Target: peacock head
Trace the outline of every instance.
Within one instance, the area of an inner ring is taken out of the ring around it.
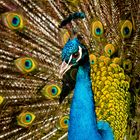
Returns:
[[[60,67],[60,76],[62,76],[72,67],[83,65],[87,60],[88,62],[88,52],[85,46],[82,45],[77,38],[75,38],[73,39],[68,41],[62,50],[62,63]]]

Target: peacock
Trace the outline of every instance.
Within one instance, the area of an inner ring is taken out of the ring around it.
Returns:
[[[1,0],[0,3],[0,127],[0,139],[7,140],[25,140],[29,139],[42,140],[85,140],[89,139],[94,140],[140,140],[140,52],[139,39],[140,35],[139,22],[140,10],[139,12],[140,2],[137,0],[74,0],[6,0]]]
[[[79,65],[78,66],[78,68],[76,76],[76,83],[74,91],[74,93],[71,105],[70,116],[69,124],[68,139],[71,140],[78,140],[76,139],[85,140],[87,139],[92,140],[94,139],[99,140],[113,140],[113,133],[111,128],[107,122],[103,121],[98,122],[98,126],[96,123],[96,118],[94,109],[92,88],[90,78],[90,68],[89,57],[88,52],[86,48],[80,44],[77,38],[68,41],[63,49],[62,54],[62,58],[63,62],[61,66],[60,72],[60,76],[62,73],[62,75],[73,66]]]

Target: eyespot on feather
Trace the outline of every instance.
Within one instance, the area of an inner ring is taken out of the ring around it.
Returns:
[[[124,20],[120,22],[120,27],[119,25],[121,37],[124,38],[129,38],[131,36],[132,32],[132,27],[133,29],[132,22],[128,20]]]
[[[115,47],[111,44],[107,44],[104,49],[106,54],[108,55],[106,56],[112,56],[115,52]]]
[[[32,124],[36,116],[32,113],[27,111],[28,112],[23,112],[18,116],[17,117],[17,121],[18,125],[22,126],[27,128],[28,127]]]
[[[3,14],[2,15],[2,23],[8,28],[12,30],[19,30],[23,29],[24,25],[23,16],[20,14],[16,12],[7,12]]]
[[[95,65],[97,61],[97,59],[95,55],[91,54],[90,53],[89,59],[90,57],[90,63],[91,65]]]
[[[98,39],[103,35],[104,31],[103,24],[98,20],[96,20],[92,22],[91,25],[91,32],[92,36],[96,38],[97,39]]]
[[[123,61],[123,66],[124,70],[128,72],[131,71],[132,67],[132,63],[131,60],[128,59]]]
[[[57,98],[60,94],[61,93],[61,89],[58,85],[54,84],[49,84],[51,85],[47,85],[42,89],[42,93],[46,98],[51,99]]]
[[[67,129],[69,124],[69,116],[64,116],[60,118],[59,121],[59,125],[61,129]]]
[[[14,61],[15,65],[20,71],[20,72],[24,74],[29,73],[35,70],[35,68],[36,70],[38,65],[36,60],[32,58],[28,57],[21,57],[23,58],[19,58]]]

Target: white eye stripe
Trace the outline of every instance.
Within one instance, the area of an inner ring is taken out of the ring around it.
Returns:
[[[72,59],[72,54],[69,59],[68,64],[70,63]]]
[[[79,52],[78,50],[79,54],[79,58],[75,61],[77,62],[81,59],[82,55],[82,49],[79,45],[78,48],[79,46]]]

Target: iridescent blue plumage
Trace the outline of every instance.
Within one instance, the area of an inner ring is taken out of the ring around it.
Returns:
[[[71,105],[70,114],[70,119],[68,133],[68,140],[113,140],[113,134],[112,130],[107,122],[103,121],[98,122],[98,124],[97,124],[94,104],[93,95],[91,84],[90,75],[90,66],[88,52],[85,46],[81,45],[77,38],[73,39],[68,41],[64,47],[62,51],[62,60],[69,64],[65,64],[73,66],[77,65],[78,66],[78,70],[76,78],[76,83],[74,91],[74,93]],[[76,59],[72,56],[76,53],[78,57]],[[80,48],[81,48],[81,52],[80,53]],[[82,53],[82,56],[79,54]]]
[[[78,40],[77,38],[74,39],[72,41],[70,40],[69,39],[65,46],[67,47],[64,47],[62,51],[63,51],[62,56],[62,60],[65,60],[63,59],[68,60],[70,56],[70,55],[78,51],[78,45],[80,45]]]

